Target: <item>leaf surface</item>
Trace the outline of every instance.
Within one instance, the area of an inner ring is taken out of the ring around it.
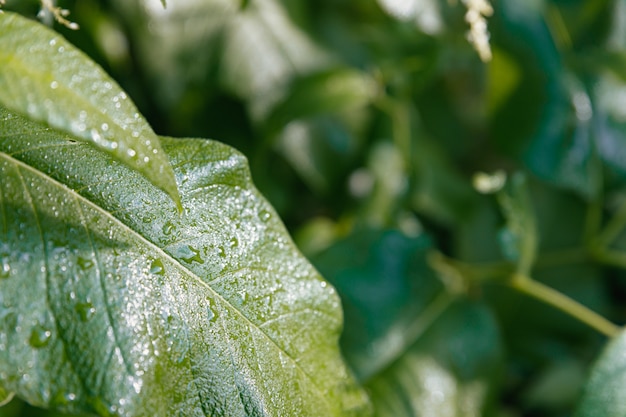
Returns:
[[[626,385],[626,352],[626,332],[622,333],[610,342],[593,367],[575,416],[580,417],[594,417],[621,416],[626,415],[626,395],[624,389]]]
[[[252,185],[245,157],[225,145],[206,140],[161,138],[166,155],[171,159],[186,211],[180,216],[162,193],[138,174],[88,146],[3,110],[0,114],[0,292],[0,372],[3,389],[11,391],[32,404],[68,412],[90,412],[105,415],[144,416],[333,416],[366,415],[367,401],[342,364],[337,345],[341,324],[340,302],[334,290],[297,251],[276,214]]]
[[[499,342],[499,333],[495,320],[485,306],[464,301],[455,304],[441,316],[405,354],[396,362],[367,383],[367,387],[374,402],[376,417],[414,417],[426,415],[440,417],[452,416],[479,417],[487,414],[487,409],[500,363],[502,348]]]
[[[180,203],[173,172],[167,158],[160,146],[159,139],[123,90],[99,67],[76,48],[58,34],[42,25],[13,13],[8,12],[0,14],[0,104],[13,111],[27,116],[96,146],[131,168],[139,172],[171,196],[176,203]]]

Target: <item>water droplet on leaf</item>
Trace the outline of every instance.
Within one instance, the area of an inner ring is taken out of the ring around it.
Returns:
[[[2,258],[1,262],[0,263],[0,278],[9,278],[10,276],[11,271],[11,267],[9,263],[7,258]]]
[[[34,326],[31,332],[30,338],[29,339],[29,343],[32,347],[37,348],[41,348],[47,346],[51,338],[52,332],[39,324]]]
[[[269,221],[271,217],[271,213],[269,211],[265,210],[261,210],[259,213],[259,217],[261,221],[265,222]]]
[[[207,317],[210,322],[214,322],[218,319],[219,315],[213,300],[211,298],[207,298],[208,305],[207,312]]]
[[[151,264],[150,267],[150,272],[151,274],[164,275],[165,273],[165,269],[161,259],[154,259]]]
[[[80,303],[76,304],[75,309],[75,311],[79,314],[81,321],[86,322],[90,320],[95,314],[96,310],[92,303],[88,302],[84,302],[86,303]]]
[[[164,235],[170,235],[172,232],[174,228],[174,225],[169,221],[167,221],[163,226],[162,231]]]
[[[192,246],[185,246],[178,248],[177,253],[180,259],[188,263],[196,262],[200,264],[204,264],[204,259],[200,255],[200,251]]]
[[[86,271],[90,269],[94,266],[94,262],[90,259],[82,258],[83,257],[78,257],[77,262],[78,265],[81,270]]]

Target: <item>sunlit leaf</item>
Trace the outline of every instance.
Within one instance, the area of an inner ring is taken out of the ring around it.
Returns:
[[[105,72],[61,36],[42,25],[10,12],[0,14],[0,104],[13,111],[27,116],[96,146],[143,175],[154,184],[169,194],[178,205],[179,198],[173,173],[167,157],[161,149],[158,138],[129,98]]]
[[[592,417],[621,416],[626,415],[626,393],[624,389],[626,383],[626,333],[623,332],[609,343],[593,367],[575,416],[580,417]]]
[[[143,177],[90,146],[2,110],[0,117],[0,364],[1,386],[32,404],[68,412],[89,412],[103,415],[138,416],[204,415],[237,416],[366,416],[367,401],[348,374],[337,349],[342,316],[337,294],[296,250],[277,215],[252,185],[244,156],[224,145],[208,140],[160,138],[167,156],[171,159],[185,209],[182,215]]]
[[[454,305],[442,315],[404,355],[367,383],[375,408],[375,415],[379,417],[416,417],[425,415],[439,417],[455,416],[472,417],[486,416],[500,365],[502,350],[498,329],[494,319],[486,308],[480,305],[467,302],[461,302]]]
[[[287,96],[278,104],[274,107],[266,122],[267,129],[270,133],[279,130],[293,120],[309,118],[321,114],[328,114],[360,107],[369,103],[374,97],[376,93],[376,86],[373,80],[365,74],[358,71],[346,69],[336,69],[325,71],[295,80],[290,86]]]

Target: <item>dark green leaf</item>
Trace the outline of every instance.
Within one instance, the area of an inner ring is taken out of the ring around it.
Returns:
[[[186,210],[181,216],[146,179],[91,147],[2,110],[0,122],[0,369],[2,387],[32,404],[68,412],[82,412],[126,416],[344,416],[365,414],[366,400],[344,367],[336,345],[342,324],[339,300],[333,289],[296,250],[277,215],[252,185],[245,158],[225,145],[206,140],[161,138],[166,155],[171,159]]]
[[[426,234],[412,239],[397,231],[372,231],[358,232],[336,244],[313,259],[314,264],[335,286],[342,297],[346,325],[341,341],[347,359],[361,380],[365,380],[384,368],[407,348],[412,342],[410,329],[415,321],[442,289],[442,285],[427,265],[426,256],[432,245]]]
[[[480,305],[464,301],[456,303],[441,316],[401,357],[385,370],[367,383],[375,408],[375,416],[380,417],[414,417],[427,415],[439,417],[450,416],[479,417],[485,415],[494,387],[494,382],[499,370],[502,353],[498,328],[494,319],[488,310]]]
[[[519,173],[512,176],[508,181],[504,189],[498,193],[498,199],[504,216],[506,220],[506,226],[501,230],[500,237],[501,248],[505,257],[517,263],[517,272],[528,276],[533,265],[537,252],[538,240],[535,217],[528,190],[526,178]]]
[[[289,87],[288,95],[278,104],[274,107],[266,122],[268,133],[277,132],[293,120],[309,118],[321,114],[327,114],[362,107],[371,101],[376,93],[376,86],[373,80],[364,73],[350,69],[342,68],[317,73],[294,81]]]
[[[593,367],[579,406],[575,415],[577,417],[620,417],[626,415],[626,342],[626,331],[622,333],[610,342]]]
[[[0,14],[0,104],[11,110],[34,119],[94,145],[143,175],[155,185],[169,194],[176,203],[181,204],[173,172],[166,156],[161,149],[158,138],[128,97],[106,73],[61,36],[42,25],[10,12]]]

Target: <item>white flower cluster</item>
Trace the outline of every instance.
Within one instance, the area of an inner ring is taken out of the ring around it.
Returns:
[[[69,14],[69,10],[60,8],[61,7],[56,6],[56,0],[41,0],[41,4],[42,6],[40,11],[38,17],[42,19],[47,15],[53,16],[56,21],[71,29],[75,30],[79,29],[79,25],[66,19]]]
[[[488,0],[462,0],[467,9],[465,17],[466,22],[470,25],[470,29],[467,35],[469,41],[474,47],[478,53],[482,61],[486,62],[491,60],[492,55],[489,40],[489,35],[486,17],[493,15],[493,9]]]

